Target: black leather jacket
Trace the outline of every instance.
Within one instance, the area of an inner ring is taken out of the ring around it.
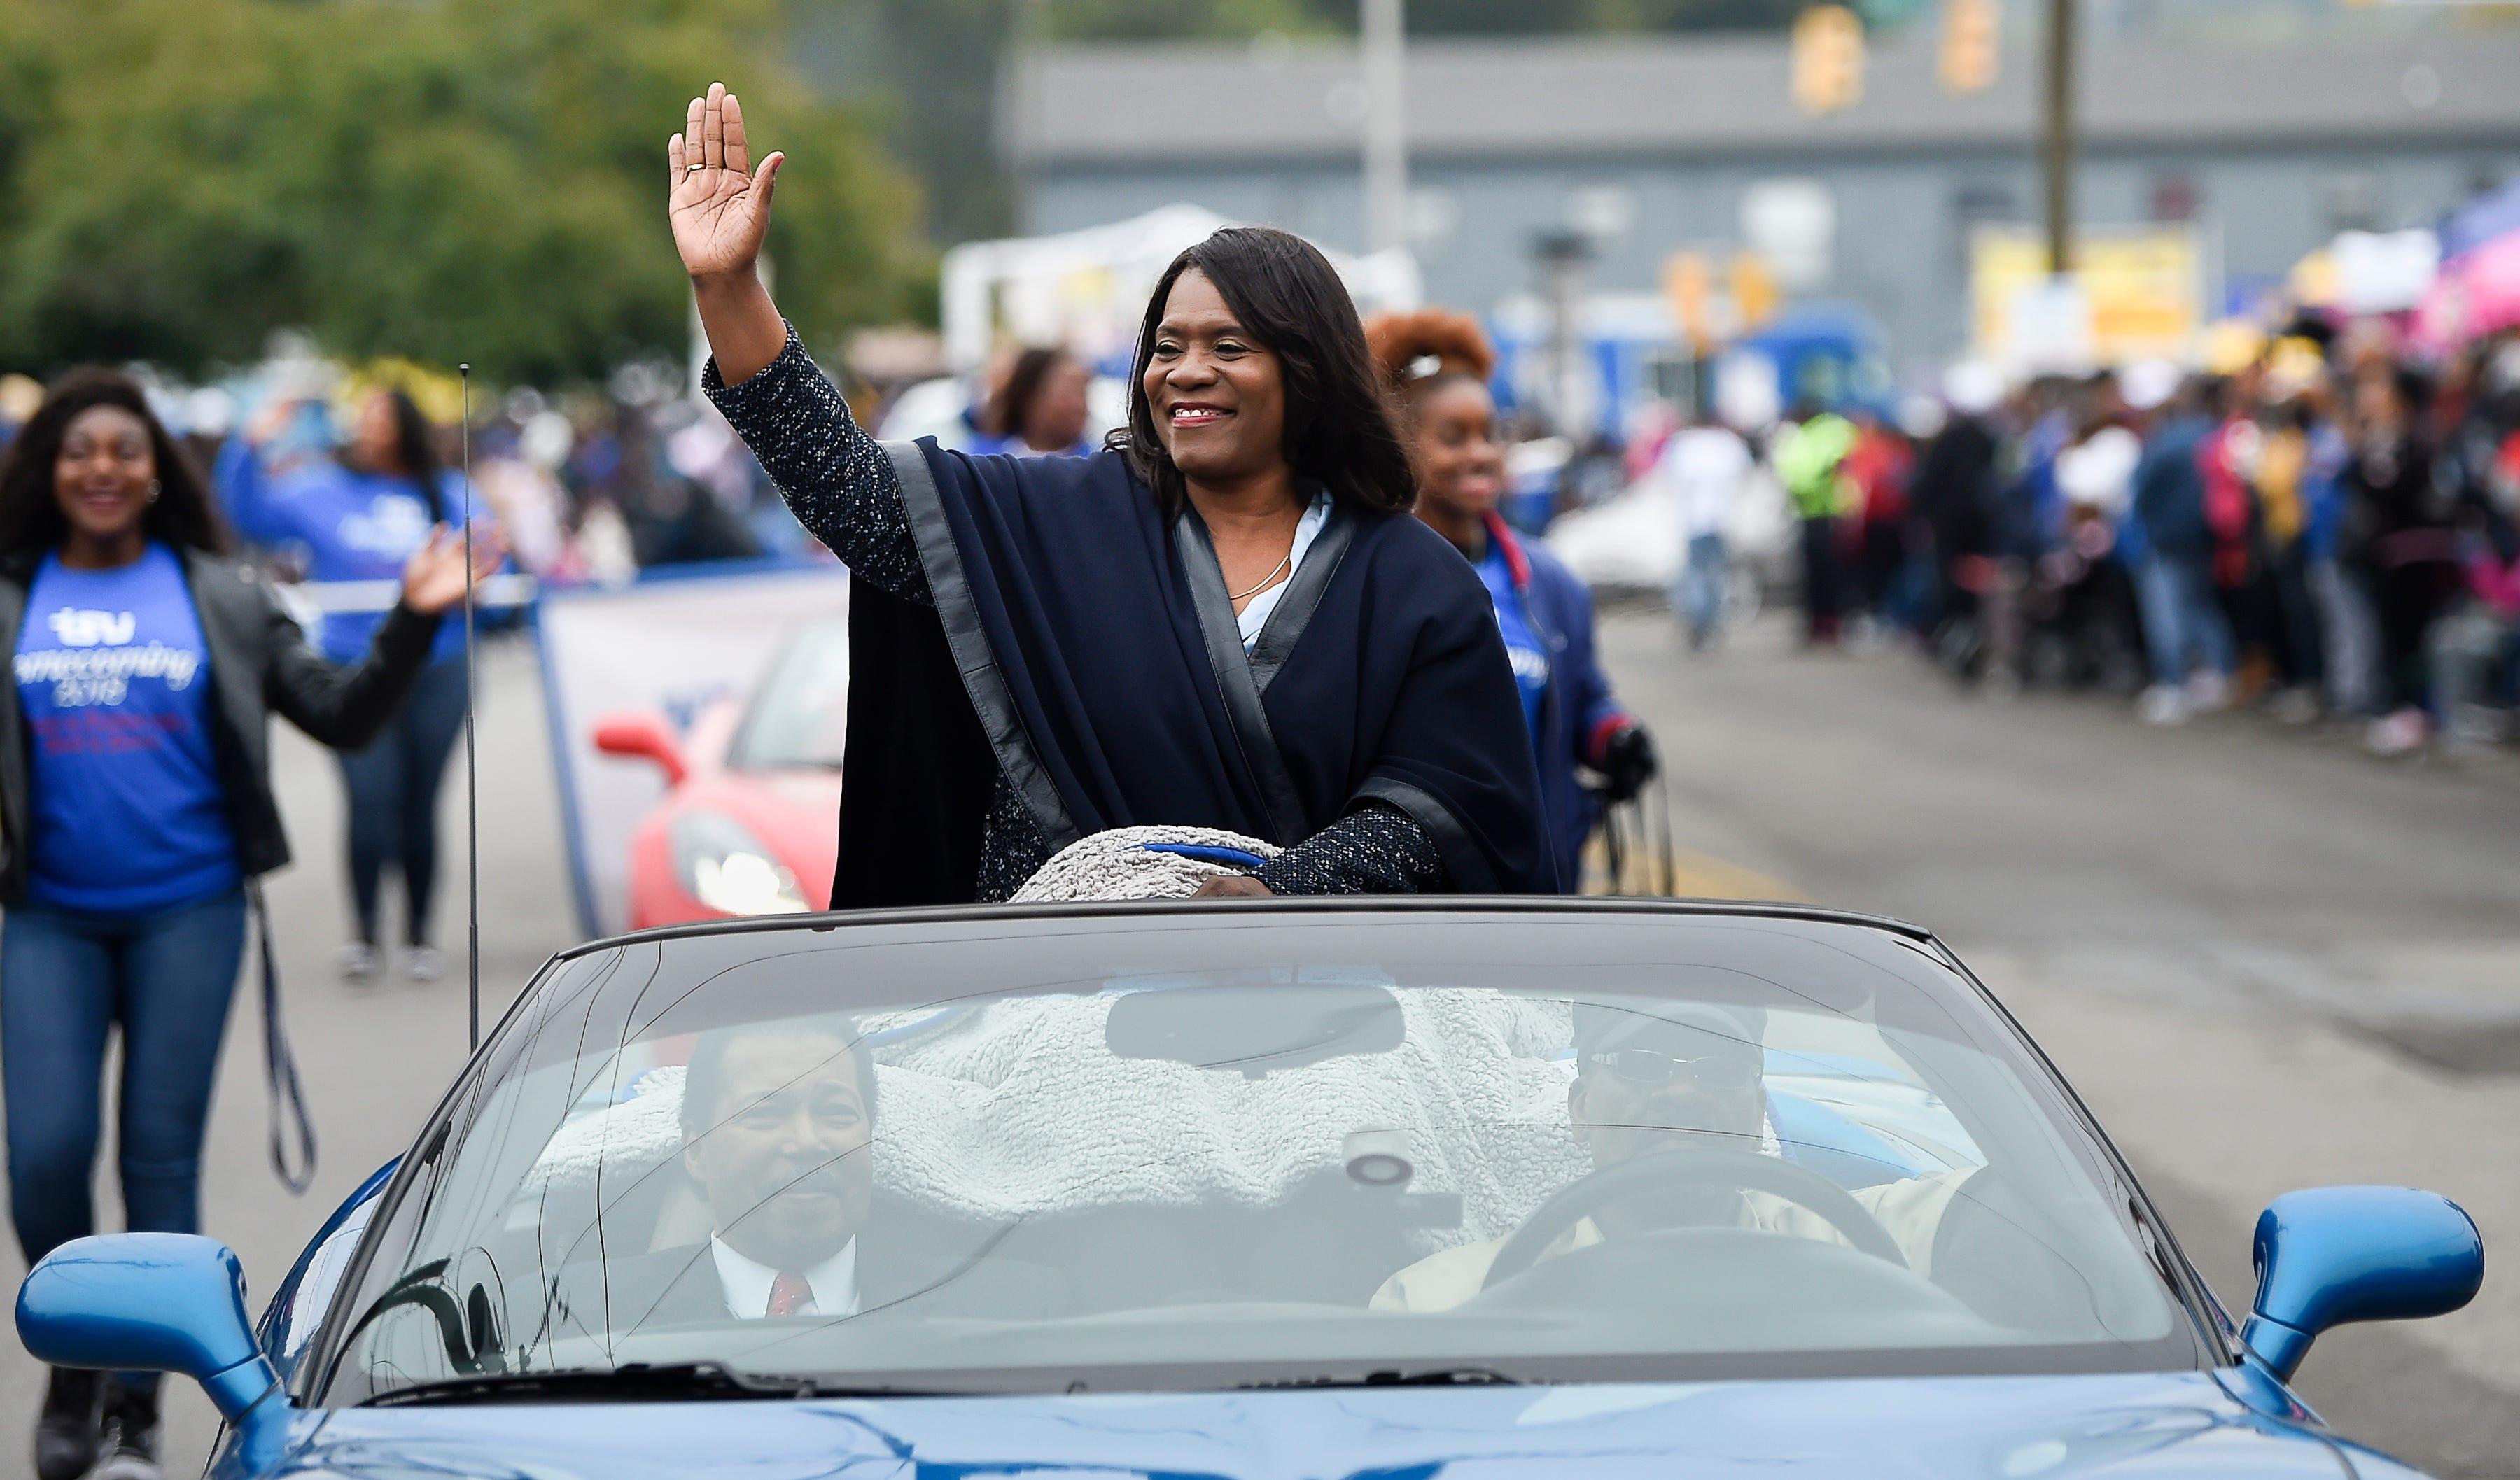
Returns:
[[[382,729],[427,662],[439,620],[398,605],[381,625],[367,657],[353,665],[335,664],[318,652],[261,576],[243,562],[195,550],[182,553],[188,582],[206,644],[213,685],[212,740],[242,871],[248,879],[288,864],[291,857],[269,777],[268,721],[275,710],[320,741],[338,748],[361,747]],[[25,889],[30,802],[27,736],[14,678],[0,684],[0,904],[19,900]],[[37,560],[22,555],[0,563],[0,654],[15,654]]]

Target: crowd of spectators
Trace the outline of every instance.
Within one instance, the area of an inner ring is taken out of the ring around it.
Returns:
[[[623,584],[646,568],[682,562],[803,555],[813,551],[753,461],[715,413],[691,397],[670,366],[626,369],[605,387],[554,395],[523,387],[474,399],[471,460],[474,483],[508,536],[517,567],[554,585]],[[402,366],[345,370],[284,358],[213,387],[175,387],[143,376],[158,411],[205,472],[217,468],[233,437],[250,429],[275,472],[338,452],[349,439],[358,390],[373,383],[411,390],[430,415],[439,460],[452,467],[460,451],[454,383]],[[14,376],[0,385],[0,446],[41,392],[35,383]],[[290,550],[261,552],[290,575]]]
[[[2419,365],[2375,335],[2277,337],[2234,374],[2198,377],[2156,363],[2082,379],[2043,378],[2007,392],[1979,367],[1951,376],[1935,426],[1899,427],[1871,415],[1803,412],[1778,429],[1769,456],[1802,521],[1807,639],[1833,643],[1843,621],[1912,637],[1957,678],[2002,694],[2029,684],[2120,691],[2148,723],[2170,725],[2232,706],[2259,706],[2285,722],[2350,721],[2378,754],[2481,746],[2514,738],[2520,691],[2520,336],[2490,338],[2436,366]]]

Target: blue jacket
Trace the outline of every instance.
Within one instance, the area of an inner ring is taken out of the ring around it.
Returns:
[[[2214,538],[2205,518],[2203,474],[2198,463],[2199,447],[2214,428],[2211,420],[2191,413],[2165,422],[2147,438],[2133,479],[2133,507],[2148,548],[2168,557],[2199,560],[2211,557]]]
[[[1487,516],[1489,535],[1503,550],[1531,626],[1550,650],[1551,665],[1534,740],[1546,825],[1556,860],[1560,888],[1571,894],[1581,887],[1581,849],[1598,820],[1598,805],[1577,779],[1577,765],[1597,763],[1609,737],[1634,719],[1616,700],[1597,658],[1594,608],[1588,588],[1542,545],[1524,543],[1497,515]]]

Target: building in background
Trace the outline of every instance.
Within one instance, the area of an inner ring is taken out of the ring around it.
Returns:
[[[1895,366],[1910,376],[1966,350],[1973,331],[1971,250],[1995,227],[2036,228],[2041,206],[2034,19],[2015,6],[2005,18],[2002,66],[1992,86],[1963,96],[1941,85],[1933,26],[1912,23],[1875,40],[1858,104],[1821,118],[1798,112],[1790,96],[1788,41],[1776,33],[1418,41],[1408,57],[1409,227],[1429,299],[1484,309],[1546,291],[1544,256],[1580,238],[1592,293],[1659,294],[1673,252],[1763,253],[1789,300],[1851,303],[1881,326]],[[2252,3],[2246,27],[2123,0],[2094,6],[2081,59],[2082,163],[2076,179],[2076,220],[2086,229],[2185,228],[2197,243],[2199,316],[2210,319],[2274,282],[2339,232],[2423,225],[2520,167],[2520,25],[2321,22],[2331,7]],[[998,124],[1024,232],[1071,231],[1184,201],[1354,250],[1364,240],[1358,149],[1366,100],[1353,45],[1265,39],[1249,43],[1055,46],[1020,53],[1007,71]]]

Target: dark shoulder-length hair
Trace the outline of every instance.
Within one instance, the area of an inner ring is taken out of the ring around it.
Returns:
[[[1173,285],[1185,272],[1196,269],[1214,285],[1246,334],[1275,354],[1282,369],[1285,400],[1283,455],[1296,475],[1321,482],[1336,499],[1365,509],[1397,513],[1411,509],[1417,492],[1408,454],[1396,430],[1353,301],[1325,255],[1300,237],[1269,228],[1232,226],[1184,250],[1171,262],[1150,294],[1133,363],[1127,426],[1114,431],[1107,444],[1125,453],[1132,470],[1155,494],[1168,516],[1178,513],[1187,498],[1184,478],[1160,439],[1144,382]]]
[[[85,410],[111,405],[140,418],[151,439],[159,493],[143,514],[143,530],[148,537],[180,548],[222,554],[230,548],[229,535],[199,468],[153,412],[141,387],[126,376],[102,369],[75,370],[57,382],[0,458],[0,559],[44,553],[60,546],[68,536],[68,522],[56,496],[57,465],[69,424]]]
[[[419,485],[423,498],[439,521],[453,523],[445,498],[443,467],[435,442],[435,428],[406,390],[387,386],[386,390],[395,426],[397,452],[403,473]]]
[[[1053,371],[1072,359],[1067,350],[1050,345],[1025,348],[1012,363],[1001,387],[990,401],[987,416],[987,429],[997,435],[1021,441],[1035,400],[1040,396]]]

